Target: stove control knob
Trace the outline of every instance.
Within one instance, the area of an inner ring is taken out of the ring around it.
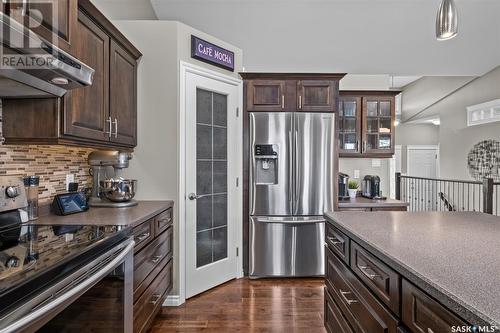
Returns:
[[[19,196],[19,192],[18,187],[12,186],[8,186],[5,191],[7,197],[10,198],[14,198],[18,196]]]

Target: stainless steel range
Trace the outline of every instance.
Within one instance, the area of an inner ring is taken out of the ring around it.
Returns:
[[[250,199],[250,253],[249,274],[251,278],[282,276],[320,276],[324,274],[324,212],[333,210],[335,195],[334,156],[335,123],[333,114],[315,113],[270,112],[268,113],[250,113],[250,132],[251,156],[249,193]]]
[[[117,332],[132,332],[133,256],[134,241],[129,238],[131,232],[129,228],[121,229],[115,226],[68,226],[60,225],[46,226],[26,224],[23,209],[26,205],[26,197],[22,181],[14,178],[0,178],[0,333],[25,331],[58,332],[67,332],[71,331],[86,332],[108,331]]]

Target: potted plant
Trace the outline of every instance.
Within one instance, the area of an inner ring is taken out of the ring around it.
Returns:
[[[357,194],[358,188],[358,182],[353,180],[350,180],[348,184],[348,190],[349,196],[351,199],[355,199]]]

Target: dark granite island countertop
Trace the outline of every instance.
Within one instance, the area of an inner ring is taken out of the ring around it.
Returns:
[[[420,213],[398,212],[337,212],[325,214],[327,221],[379,258],[405,278],[420,288],[472,324],[500,326],[500,217],[475,212],[424,212]]]
[[[88,211],[66,216],[57,216],[53,214],[49,214],[44,216],[40,216],[38,220],[34,221],[30,221],[30,224],[41,225],[89,225],[112,226],[114,225],[134,227],[146,221],[173,206],[175,202],[168,200],[163,201],[139,201],[139,205],[125,208],[108,208],[90,207]]]

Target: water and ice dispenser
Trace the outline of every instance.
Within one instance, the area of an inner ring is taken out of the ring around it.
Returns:
[[[255,145],[255,164],[256,168],[255,173],[255,181],[256,185],[273,185],[278,184],[278,158],[279,156],[278,145],[274,144],[266,144],[264,145]]]

